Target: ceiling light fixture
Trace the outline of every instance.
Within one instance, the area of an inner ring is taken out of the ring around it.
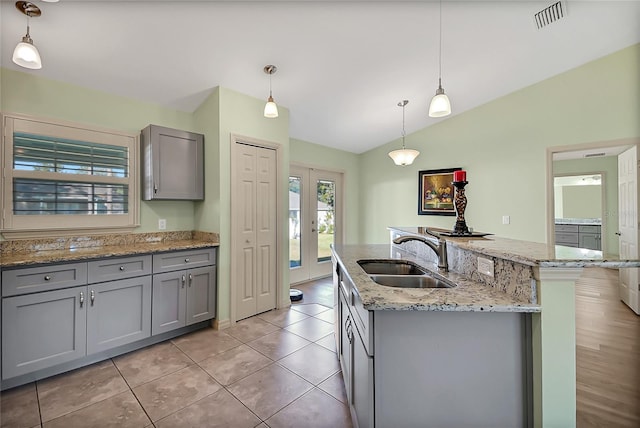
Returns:
[[[439,85],[435,95],[430,102],[429,111],[429,117],[443,117],[451,114],[451,107],[450,102],[441,85],[442,47],[442,0],[440,0],[440,17],[439,30],[440,34],[439,49]]]
[[[389,152],[389,156],[393,159],[394,163],[397,165],[403,166],[412,164],[415,159],[419,154],[420,152],[416,150],[410,149],[405,149],[405,107],[409,102],[408,100],[404,100],[396,104],[400,107],[402,107],[402,149]]]
[[[27,16],[27,33],[17,45],[14,50],[12,59],[14,63],[22,67],[30,69],[42,69],[42,64],[40,55],[30,36],[29,29],[29,18],[33,17],[37,17],[41,15],[41,11],[37,6],[30,2],[24,1],[18,1],[15,5],[18,10]]]
[[[266,65],[263,69],[265,73],[269,75],[269,96],[266,104],[264,110],[264,117],[269,118],[278,118],[278,109],[276,104],[272,96],[271,83],[271,76],[277,71],[277,67],[274,65]]]

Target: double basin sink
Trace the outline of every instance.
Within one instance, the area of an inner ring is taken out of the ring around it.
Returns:
[[[389,259],[375,259],[371,260],[359,260],[358,263],[374,282],[384,286],[406,288],[450,288],[455,287],[455,284],[433,272],[427,270],[412,262],[407,260]]]

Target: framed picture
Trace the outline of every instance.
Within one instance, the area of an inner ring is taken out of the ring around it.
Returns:
[[[453,172],[462,168],[450,168],[446,169],[428,170],[419,171],[419,176],[418,215],[434,215],[455,216],[455,209],[453,201],[454,197]]]

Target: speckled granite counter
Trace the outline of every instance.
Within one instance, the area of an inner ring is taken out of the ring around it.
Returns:
[[[437,266],[425,261],[410,253],[392,245],[380,244],[376,245],[337,245],[332,251],[353,282],[362,300],[363,307],[368,310],[402,310],[472,312],[538,312],[541,308],[526,298],[520,298],[472,280],[464,276],[451,272],[437,272],[458,285],[453,288],[423,289],[387,287],[376,283],[362,270],[357,261],[363,259],[404,259],[412,261],[432,271],[437,271]]]
[[[3,268],[94,259],[106,257],[123,256],[211,247],[219,246],[218,234],[214,233],[185,231],[179,232],[146,233],[122,235],[107,235],[27,240],[6,241],[0,242],[0,264]]]
[[[616,256],[605,255],[600,251],[561,246],[550,246],[546,244],[491,236],[477,238],[471,238],[443,237],[450,247],[456,247],[489,256],[496,257],[526,265],[537,267],[563,267],[567,268],[590,267],[608,267],[613,268],[640,267],[640,260],[626,260],[620,259]],[[424,228],[418,227],[392,227],[388,229],[405,234],[411,234],[425,236]],[[429,230],[437,232],[439,229],[429,227]]]

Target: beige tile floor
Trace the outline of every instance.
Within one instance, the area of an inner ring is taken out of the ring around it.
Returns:
[[[1,427],[57,427],[64,428],[87,427],[248,427],[319,427],[351,427],[343,382],[333,340],[333,295],[330,278],[298,286],[305,294],[303,301],[294,303],[291,308],[271,311],[242,321],[223,331],[206,329],[67,373],[2,392],[0,414]]]

